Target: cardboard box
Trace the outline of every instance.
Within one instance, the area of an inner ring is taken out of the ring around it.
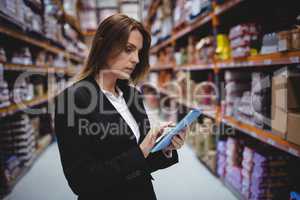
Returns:
[[[288,129],[287,125],[288,115],[287,111],[284,110],[280,108],[272,106],[271,117],[271,124],[272,130],[274,134],[279,136],[284,139],[286,138],[286,134]]]
[[[272,105],[273,107],[277,107],[282,109],[285,111],[287,111],[291,109],[299,109],[300,107],[300,80],[300,76],[283,76],[279,75],[281,76],[274,76],[272,79]]]
[[[271,123],[273,134],[280,136],[283,139],[285,139],[292,143],[300,145],[300,112],[295,113],[291,112],[289,113],[279,108],[273,107],[272,108],[272,118]]]
[[[288,125],[287,140],[292,143],[299,145],[300,145],[300,113],[289,113],[288,116]]]

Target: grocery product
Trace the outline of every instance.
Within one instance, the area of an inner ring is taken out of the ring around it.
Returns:
[[[241,24],[231,28],[229,34],[230,43],[231,51],[231,56],[234,58],[240,58],[249,56],[254,55],[256,55],[258,51],[258,42],[259,34],[258,30],[257,25],[253,23],[248,23],[250,24]]]

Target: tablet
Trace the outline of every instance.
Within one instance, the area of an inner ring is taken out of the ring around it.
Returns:
[[[193,109],[173,128],[166,133],[159,141],[158,140],[152,149],[151,148],[151,153],[153,153],[161,150],[166,148],[166,147],[170,145],[173,137],[174,136],[180,133],[184,128],[188,126],[192,123],[198,119],[198,117],[203,113],[198,109]]]

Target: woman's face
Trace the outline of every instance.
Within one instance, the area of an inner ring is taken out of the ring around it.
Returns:
[[[137,63],[139,63],[139,53],[143,46],[143,37],[141,33],[137,30],[134,30],[130,33],[126,47],[120,54],[112,58],[108,59],[107,63],[108,63],[111,76],[112,75],[117,79],[130,79],[130,76],[134,69]]]

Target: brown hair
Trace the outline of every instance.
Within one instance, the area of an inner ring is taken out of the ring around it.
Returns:
[[[105,68],[108,57],[113,55],[117,55],[123,51],[126,47],[130,32],[134,30],[138,30],[142,34],[143,38],[143,46],[139,54],[139,61],[131,75],[131,82],[136,83],[142,79],[149,69],[149,50],[151,42],[151,37],[147,30],[143,26],[140,22],[123,14],[115,14],[105,19],[98,27],[95,35],[93,39],[90,51],[85,65],[79,73],[75,78],[75,81],[78,81],[90,75],[94,77],[98,74],[100,70]]]

